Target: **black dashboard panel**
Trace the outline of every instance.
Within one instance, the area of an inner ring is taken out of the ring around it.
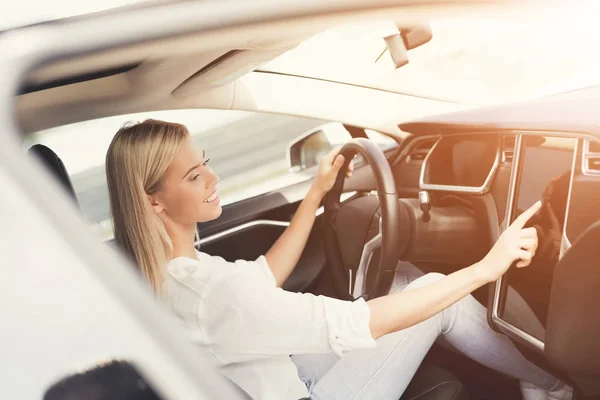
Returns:
[[[471,203],[471,211],[478,215],[481,227],[490,227],[494,225],[490,232],[491,243],[495,242],[499,225],[498,221],[502,222],[504,218],[507,200],[514,146],[516,134],[502,134],[502,144],[498,153],[499,134],[481,134],[458,135],[456,139],[460,142],[459,151],[473,150],[468,147],[472,142],[488,144],[488,161],[493,161],[499,152],[499,161],[489,189],[489,194],[491,201],[484,199],[477,200],[478,194],[457,192],[453,193],[463,198],[467,203]],[[399,198],[417,198],[420,190],[420,180],[424,162],[434,147],[440,140],[440,135],[431,136],[410,137],[394,161],[394,176],[398,192]],[[440,205],[447,202],[447,191],[430,191],[434,204]],[[476,162],[475,157],[471,157],[472,163],[465,162],[459,167],[462,171],[471,169],[475,170],[480,167]],[[490,218],[491,213],[495,214],[494,218]],[[448,143],[456,143],[455,140]]]
[[[442,137],[431,150],[424,163],[421,176],[420,187],[425,190],[454,192],[476,194],[483,194],[489,191],[492,180],[500,161],[500,135],[494,134],[470,134],[466,135],[455,135]]]
[[[431,149],[439,139],[439,137],[433,137],[413,138],[402,150],[399,158],[395,160],[394,169],[394,177],[399,197],[402,198],[417,198],[419,190],[419,182],[422,166],[424,161]]]

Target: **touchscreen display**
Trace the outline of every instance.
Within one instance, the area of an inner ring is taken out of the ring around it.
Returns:
[[[525,268],[512,267],[504,277],[508,285],[505,298],[505,303],[501,308],[501,318],[533,336],[543,341],[553,273],[561,254],[565,221],[576,143],[576,139],[551,137],[523,136],[519,165],[512,209],[510,214],[511,222],[519,215],[537,201],[542,199],[542,209],[529,220],[527,227],[533,226],[537,231],[539,243],[538,248],[530,266]]]

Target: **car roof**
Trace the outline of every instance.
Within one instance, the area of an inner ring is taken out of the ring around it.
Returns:
[[[458,111],[482,105],[532,97],[530,92],[555,93],[554,87],[546,88],[546,81],[553,83],[565,71],[574,72],[575,68],[550,68],[543,57],[528,57],[534,61],[529,70],[544,64],[547,74],[522,74],[523,61],[516,67],[514,61],[506,71],[501,61],[516,40],[506,40],[504,33],[509,28],[503,20],[491,25],[486,35],[480,30],[479,40],[467,40],[476,27],[461,21],[441,29],[431,42],[409,53],[410,63],[397,71],[391,65],[381,35],[369,39],[362,36],[349,38],[347,31],[339,30],[328,36],[328,42],[314,35],[344,24],[357,31],[360,22],[385,19],[407,27],[415,21],[453,18],[477,7],[471,4],[451,9],[446,2],[435,7],[404,7],[401,1],[384,1],[385,7],[377,9],[358,1],[309,2],[312,7],[303,14],[290,12],[283,6],[285,25],[274,22],[254,22],[247,16],[244,26],[229,30],[208,17],[212,27],[202,34],[188,27],[158,44],[147,37],[146,43],[110,45],[92,51],[41,61],[25,77],[16,106],[20,128],[27,133],[87,120],[130,113],[183,108],[228,108],[277,113],[338,121],[401,136],[396,124],[423,116]],[[38,34],[50,38],[58,30],[75,32],[75,25],[89,36],[94,26],[115,24],[115,31],[125,30],[129,25],[125,21],[159,9],[194,8],[197,2],[178,2],[166,4],[159,2],[144,3],[15,30],[8,33]],[[507,6],[483,4],[479,13],[497,18]],[[566,57],[558,65],[587,64],[577,57]],[[339,8],[366,9],[360,16],[339,12]],[[178,31],[165,17],[159,29]],[[66,34],[56,41],[66,43],[79,34]],[[500,44],[499,51],[489,51],[491,40]],[[328,7],[332,12],[327,19],[317,16]],[[480,57],[481,48],[495,57]],[[470,71],[479,71],[473,80]],[[590,53],[578,50],[577,55]],[[43,53],[43,46],[35,52]]]
[[[582,134],[587,134],[600,138],[600,84],[586,88],[546,97],[537,100],[487,107],[435,116],[399,124],[401,130],[417,135],[430,134],[434,132],[440,134],[448,134],[470,132],[492,132],[521,130],[532,131],[567,132]]]

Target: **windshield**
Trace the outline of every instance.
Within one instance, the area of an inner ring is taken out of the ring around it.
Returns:
[[[380,29],[386,22],[347,26],[333,29],[315,36],[260,69],[269,71],[321,79],[444,101],[477,106],[527,100],[599,84],[600,56],[595,49],[600,48],[600,37],[597,33],[597,23],[594,19],[600,11],[600,4],[591,4],[587,7],[564,10],[562,14],[551,13],[510,19],[453,17],[429,21],[433,34],[433,40],[408,52],[409,63],[396,70],[386,48]]]
[[[531,99],[599,84],[600,55],[592,49],[600,48],[600,37],[596,31],[596,17],[600,11],[600,4],[591,2],[579,7],[574,6],[518,18],[460,17],[436,18],[428,21],[433,32],[433,40],[409,52],[409,64],[395,70],[390,56],[385,51],[382,26],[389,26],[392,21],[368,21],[335,28],[316,35],[264,66],[260,70],[315,78],[373,88],[420,97],[473,106],[497,104]],[[107,0],[100,2],[75,2],[64,0],[52,2],[52,7],[42,7],[34,0],[0,2],[0,31],[25,25],[54,20],[143,3],[150,0]]]

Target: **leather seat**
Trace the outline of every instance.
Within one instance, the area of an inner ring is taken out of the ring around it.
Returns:
[[[41,144],[36,144],[27,151],[29,155],[36,158],[41,161],[46,170],[54,176],[59,184],[73,200],[76,206],[78,206],[78,204],[75,191],[67,171],[63,162],[53,150]],[[114,239],[110,239],[105,243],[114,250],[119,250],[119,249]]]
[[[600,314],[597,309],[600,304],[600,275],[598,271],[600,255],[600,221],[596,221],[583,233],[577,238],[556,266],[554,272],[548,314],[546,330],[545,355],[552,365],[569,376],[579,393],[581,399],[600,399],[600,322]]]
[[[41,144],[37,144],[28,149],[28,154],[38,159],[45,166],[47,171],[51,173],[55,177],[57,181],[77,205],[76,194],[69,176],[63,162],[53,150]]]
[[[432,365],[425,362],[421,366],[416,373],[400,400],[469,400],[469,395],[465,387],[452,373],[437,366]]]

